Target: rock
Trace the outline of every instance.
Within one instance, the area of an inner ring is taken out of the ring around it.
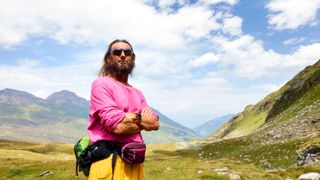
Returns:
[[[227,167],[221,167],[223,168],[218,168],[213,170],[213,171],[218,172],[224,172],[229,170],[229,168]]]
[[[320,174],[315,172],[309,172],[311,173],[306,173],[299,176],[298,179],[301,180],[319,180],[320,178]]]
[[[311,120],[312,125],[313,124],[320,123],[320,118],[315,119]]]
[[[301,154],[298,154],[297,161],[297,165],[299,166],[307,164],[315,164],[320,163],[320,144],[314,144],[309,146],[304,150],[303,150]]]
[[[238,180],[242,178],[240,176],[236,174],[230,173],[229,176],[230,179],[233,180]]]
[[[271,169],[274,167],[270,164],[271,163],[267,161],[269,160],[260,160],[260,163],[264,169]]]
[[[218,172],[219,175],[223,175],[228,176],[230,180],[238,180],[242,178],[238,175],[233,173],[225,172]]]
[[[50,175],[54,173],[51,172],[49,171],[45,171],[41,173],[40,174],[38,177],[45,177]]]

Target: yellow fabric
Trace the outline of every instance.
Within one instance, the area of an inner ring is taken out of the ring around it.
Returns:
[[[115,171],[113,176],[114,176],[113,180],[143,180],[144,178],[144,168],[143,163],[139,164],[131,165],[124,162],[123,161],[120,157],[121,156],[117,156],[117,158],[114,170]],[[89,175],[88,180],[111,180],[112,178],[112,155],[110,155],[107,159],[101,160],[94,163],[91,166]]]

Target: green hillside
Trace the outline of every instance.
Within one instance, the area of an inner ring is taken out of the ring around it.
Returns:
[[[320,165],[318,164],[303,166],[296,166],[297,151],[303,147],[316,142],[320,145],[320,136],[312,138],[308,138],[280,143],[267,144],[263,144],[244,138],[239,138],[216,142],[200,142],[161,144],[154,144],[148,145],[146,160],[144,164],[145,170],[145,179],[151,180],[166,179],[210,179],[227,180],[235,177],[247,180],[269,180],[296,179],[300,175],[307,172],[320,172]],[[72,145],[68,144],[40,143],[18,142],[0,140],[0,177],[4,179],[38,179],[41,173],[48,172],[48,176],[44,179],[86,179],[81,172],[78,178],[75,174],[75,163]]]
[[[72,92],[64,90],[59,92],[54,93],[46,99],[39,98],[27,92],[10,89],[5,89],[0,91],[0,132],[1,130],[0,139],[32,141],[72,143],[76,141],[81,137],[86,135],[86,128],[88,120],[89,106],[89,102]],[[163,143],[170,142],[187,141],[198,138],[195,132],[175,122],[156,110],[155,111],[159,114],[161,127],[159,131],[153,132],[142,132],[146,143]]]
[[[280,124],[285,128],[294,128],[297,126],[297,122],[305,122],[304,118],[308,118],[310,120],[319,118],[320,102],[320,61],[311,66],[307,67],[277,91],[272,93],[259,102],[255,105],[247,106],[243,112],[239,113],[226,123],[219,129],[207,138],[210,139],[218,139],[222,138],[225,139],[247,135],[257,131],[262,130],[271,132],[271,128],[273,133],[283,131],[278,128]],[[313,125],[303,127],[311,130],[306,132],[306,136],[319,133],[314,129]],[[298,127],[295,131],[299,131]],[[293,136],[298,133],[293,133]]]

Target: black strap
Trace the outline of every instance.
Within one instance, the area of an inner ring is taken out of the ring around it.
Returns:
[[[116,150],[114,150],[112,158],[112,178],[113,180],[114,170],[117,158],[117,154]]]
[[[79,166],[79,158],[77,157],[76,146],[74,146],[74,152],[76,159],[76,176],[78,176]],[[79,139],[78,143],[80,141]]]

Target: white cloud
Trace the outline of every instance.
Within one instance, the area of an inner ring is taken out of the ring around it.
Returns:
[[[220,3],[226,3],[231,5],[235,5],[238,1],[239,0],[200,0],[199,3],[199,4],[203,4],[201,3],[209,5],[214,5]]]
[[[240,17],[234,16],[233,17],[227,18],[226,17],[223,21],[223,31],[232,35],[240,35],[242,32],[242,19]]]
[[[317,23],[318,23],[316,18],[317,14],[317,12],[320,8],[320,1],[318,0],[306,0],[308,1],[302,0],[272,0],[272,1],[268,3],[265,7],[268,9],[270,14],[268,16],[268,23],[274,28],[278,30],[287,29],[295,29],[301,26],[306,25],[313,25]]]
[[[39,60],[25,59],[21,59],[17,61],[17,64],[21,67],[36,67],[36,66],[40,65],[41,62]]]
[[[174,13],[158,12],[153,7],[146,4],[142,1],[123,0],[113,1],[96,0],[94,3],[86,0],[82,1],[71,0],[69,1],[58,0],[54,1],[29,0],[23,1],[13,0],[2,2],[0,9],[0,45],[7,47],[13,46],[21,43],[27,39],[32,35],[37,36],[47,36],[63,44],[72,42],[95,44],[103,42],[110,41],[112,37],[122,37],[128,39],[136,44],[159,48],[180,48],[185,46],[185,39],[192,41],[207,37],[211,31],[224,30],[220,22],[214,15],[223,10],[212,11],[206,4],[185,5],[176,10]],[[159,1],[165,5],[173,5],[171,4],[178,1]],[[222,1],[232,5],[237,1]],[[230,29],[230,24],[225,27]]]
[[[306,38],[302,37],[300,38],[292,38],[288,39],[282,43],[287,46],[290,45],[298,44],[304,41],[305,41]]]
[[[229,40],[223,37],[217,37],[213,38],[213,42],[221,52],[217,54],[221,58],[220,63],[221,67],[227,71],[231,71],[237,75],[238,77],[242,77],[250,79],[255,79],[261,77],[275,76],[280,75],[297,73],[298,70],[300,70],[306,66],[313,63],[319,59],[320,55],[318,49],[320,48],[320,44],[316,43],[304,46],[300,46],[296,51],[290,54],[283,54],[277,53],[272,50],[265,50],[261,41],[255,39],[251,36],[245,35],[233,40]]]
[[[40,97],[45,98],[52,93],[58,91],[65,89],[73,91],[80,96],[89,99],[91,83],[97,76],[97,73],[101,64],[100,58],[96,58],[98,53],[94,52],[80,53],[78,57],[73,63],[67,64],[60,66],[51,67],[43,66],[39,66],[39,62],[41,64],[38,60],[23,59],[18,61],[18,66],[4,65],[0,65],[0,89],[4,88],[8,88],[17,89],[29,92],[35,95]]]
[[[196,59],[193,60],[188,63],[189,66],[198,68],[203,66],[207,66],[206,65],[219,62],[219,57],[213,53],[207,53],[202,55]]]
[[[293,53],[292,54],[284,55],[283,69],[286,70],[294,70],[298,68],[301,69],[308,65],[310,65],[314,63],[318,60],[320,59],[320,53],[319,51],[320,47],[320,43],[315,43],[309,45],[301,46]]]
[[[173,5],[178,1],[175,0],[159,0],[159,4],[160,8],[165,9]]]

